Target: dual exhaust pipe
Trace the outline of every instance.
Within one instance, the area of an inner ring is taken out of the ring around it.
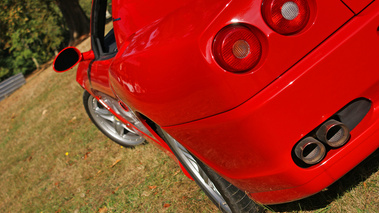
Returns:
[[[316,131],[314,135],[316,137],[309,136],[301,140],[295,147],[294,152],[297,157],[298,158],[305,163],[309,165],[313,165],[318,163],[325,157],[327,150],[325,146],[326,145],[333,148],[337,148],[342,146],[347,143],[350,137],[350,132],[346,125],[340,122],[333,119],[330,119],[319,127]]]

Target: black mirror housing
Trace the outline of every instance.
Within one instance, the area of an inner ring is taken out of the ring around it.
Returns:
[[[73,47],[68,47],[64,49],[56,56],[56,57],[53,64],[53,69],[57,72],[63,72],[67,71],[72,68],[79,63],[82,59],[82,54],[77,48]]]

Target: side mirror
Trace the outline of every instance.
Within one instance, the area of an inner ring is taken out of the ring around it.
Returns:
[[[68,47],[64,49],[56,56],[56,57],[53,64],[53,69],[57,72],[64,72],[74,67],[76,64],[82,60],[82,55],[80,51],[77,48],[73,47]]]

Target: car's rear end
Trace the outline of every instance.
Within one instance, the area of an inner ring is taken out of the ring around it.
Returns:
[[[379,43],[379,3],[374,1],[348,1],[332,0],[328,1],[304,0],[267,0],[263,1],[218,1],[206,3],[199,1],[184,6],[136,32],[130,39],[129,47],[125,47],[123,55],[116,60],[111,70],[111,85],[118,97],[136,111],[160,126],[192,153],[230,182],[246,192],[257,201],[266,204],[281,203],[303,198],[318,192],[340,178],[379,147],[379,121],[378,117],[379,87],[378,53]]]

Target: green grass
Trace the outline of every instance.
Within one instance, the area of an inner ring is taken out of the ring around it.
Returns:
[[[75,80],[75,70],[60,74],[55,73],[49,68],[30,77],[26,85],[8,98],[0,102],[0,212],[218,212],[213,205],[194,183],[185,176],[175,162],[153,144],[141,145],[135,149],[125,149],[112,142],[100,133],[88,118],[82,105],[82,90]],[[341,180],[332,185],[329,189],[309,198],[293,203],[267,207],[270,211],[286,212],[376,212],[379,208],[379,174],[378,151]],[[88,40],[79,48],[88,49]]]

